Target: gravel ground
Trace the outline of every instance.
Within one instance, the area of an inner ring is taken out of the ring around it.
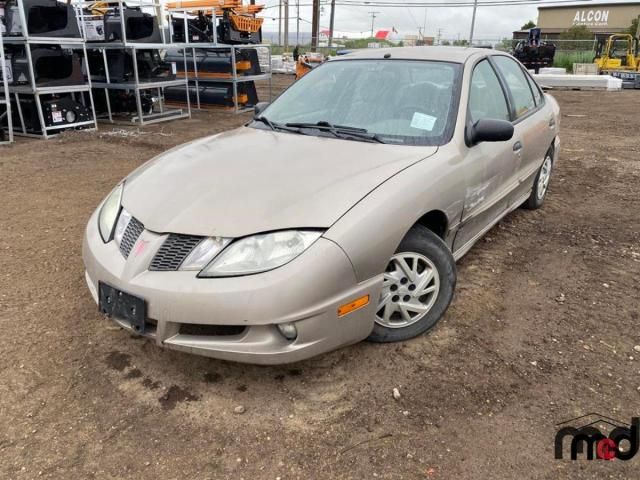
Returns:
[[[13,146],[0,149],[0,326],[0,478],[112,479],[299,478],[478,479],[637,478],[637,458],[628,462],[562,461],[553,458],[553,440],[559,421],[594,411],[627,421],[639,413],[640,355],[633,347],[639,345],[640,225],[640,146],[636,130],[640,92],[556,92],[562,108],[562,150],[544,209],[533,212],[518,210],[499,223],[459,264],[458,293],[444,320],[429,334],[405,343],[380,345],[363,343],[291,366],[262,367],[234,364],[158,349],[152,342],[126,334],[99,314],[84,283],[80,241],[89,214],[120,178],[145,161],[175,144],[240,125],[249,117],[219,112],[198,112],[189,120],[121,131],[105,125],[97,132],[67,134],[47,142],[21,139]],[[277,91],[291,80],[280,76],[273,82]]]

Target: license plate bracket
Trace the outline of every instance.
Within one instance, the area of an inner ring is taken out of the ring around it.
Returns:
[[[137,333],[141,335],[145,333],[146,317],[146,303],[144,299],[127,293],[117,289],[103,282],[99,282],[99,307],[100,311],[110,317],[126,321],[130,324],[132,329]]]

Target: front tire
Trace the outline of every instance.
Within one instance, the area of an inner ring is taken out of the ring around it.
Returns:
[[[390,260],[384,275],[384,282],[376,313],[374,328],[368,339],[375,342],[393,342],[411,339],[433,328],[443,316],[452,300],[456,282],[456,265],[450,250],[438,236],[424,226],[416,225],[409,231]]]

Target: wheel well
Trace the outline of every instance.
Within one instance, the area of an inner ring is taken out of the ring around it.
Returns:
[[[444,212],[437,210],[432,210],[422,216],[416,223],[423,226],[427,228],[444,240],[447,232],[448,226],[448,220],[446,215]]]

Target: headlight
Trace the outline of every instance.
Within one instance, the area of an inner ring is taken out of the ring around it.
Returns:
[[[253,236],[241,239],[233,243],[214,259],[212,263],[201,272],[199,276],[204,277],[218,277],[253,274],[274,269],[287,263],[298,256],[320,237],[321,231],[304,231],[288,230]]]
[[[211,237],[203,240],[196,246],[182,263],[179,270],[195,270],[200,271],[222,250],[228,245],[231,240],[227,238],[217,237]]]
[[[113,237],[117,245],[120,246],[125,232],[130,220],[131,220],[132,216],[129,212],[122,208],[119,215],[115,228],[114,232]]]
[[[101,237],[105,243],[109,242],[112,238],[115,223],[119,212],[121,201],[123,188],[123,184],[121,183],[113,190],[105,200],[101,208],[99,215],[99,229]]]

